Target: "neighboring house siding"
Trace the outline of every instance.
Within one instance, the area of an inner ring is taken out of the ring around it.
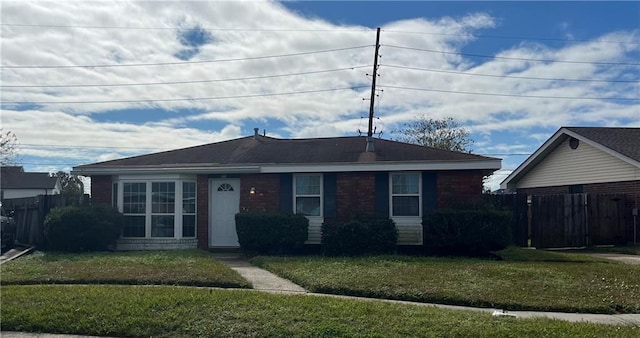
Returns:
[[[569,145],[569,139],[567,139],[548,155],[528,173],[517,182],[517,189],[539,187],[599,183],[637,180],[640,176],[640,170],[633,166],[584,142],[580,142],[577,149],[571,149]]]
[[[469,208],[480,204],[482,200],[483,171],[479,170],[467,170],[463,171],[442,171],[437,173],[436,181],[437,199],[437,209],[443,209]]]
[[[197,175],[196,191],[197,208],[196,223],[197,248],[204,250],[208,250],[209,246],[209,180],[208,175]]]
[[[112,177],[103,175],[101,176],[91,176],[91,200],[93,205],[107,205],[111,206],[112,202]]]

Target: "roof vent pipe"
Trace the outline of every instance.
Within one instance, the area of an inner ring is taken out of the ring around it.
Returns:
[[[259,133],[259,128],[254,128],[254,139],[258,139]]]
[[[368,135],[367,139],[365,152],[375,152],[374,146],[374,142],[373,137],[369,136]]]

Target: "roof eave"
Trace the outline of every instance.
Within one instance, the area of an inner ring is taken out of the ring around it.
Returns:
[[[402,162],[326,163],[294,164],[264,164],[248,166],[222,166],[218,165],[200,166],[134,166],[130,167],[120,166],[108,166],[76,167],[71,174],[84,176],[103,175],[146,174],[212,174],[219,173],[229,174],[252,173],[282,173],[305,172],[342,172],[365,171],[399,171],[404,170],[408,171],[415,170],[497,170],[501,168],[501,159],[485,159],[487,160],[459,161],[408,161]]]

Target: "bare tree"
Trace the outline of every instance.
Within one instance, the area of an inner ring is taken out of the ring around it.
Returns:
[[[0,127],[0,165],[13,165],[17,164],[18,160],[18,151],[17,147],[18,143],[17,137],[14,132],[9,131],[5,132]]]
[[[427,118],[423,115],[411,122],[405,123],[404,128],[392,131],[396,136],[394,140],[447,150],[462,152],[471,152],[474,141],[470,136],[469,131],[451,117],[440,119]]]

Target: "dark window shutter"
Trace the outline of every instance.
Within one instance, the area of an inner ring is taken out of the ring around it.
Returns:
[[[280,211],[287,213],[293,213],[293,179],[292,174],[280,174]]]
[[[430,171],[422,172],[422,194],[423,210],[423,214],[433,213],[437,208],[437,173]]]
[[[336,198],[337,189],[336,184],[336,173],[327,173],[323,175],[323,200],[324,204],[323,209],[323,217],[333,218],[337,217]]]
[[[375,174],[375,213],[376,217],[381,218],[389,218],[389,176],[388,172],[380,172]]]

